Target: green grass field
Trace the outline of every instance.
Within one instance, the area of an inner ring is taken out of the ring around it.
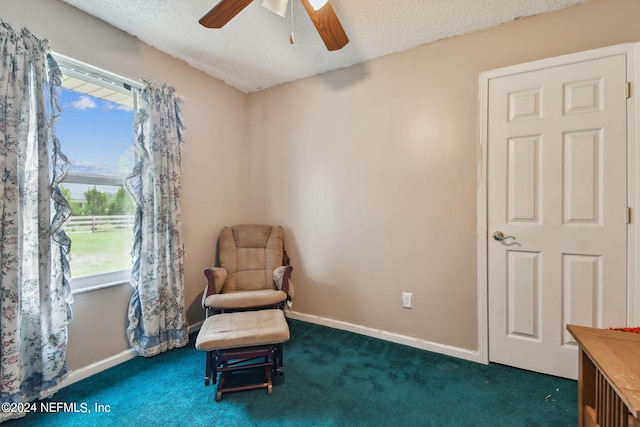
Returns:
[[[66,232],[72,241],[71,252],[71,271],[72,277],[78,277],[131,268],[131,257],[130,255],[133,243],[133,232],[130,230],[113,231],[90,233]]]

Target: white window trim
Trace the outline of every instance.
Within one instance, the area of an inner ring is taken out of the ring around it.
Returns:
[[[144,83],[126,78],[83,62],[59,53],[51,52],[62,71],[63,75],[71,76],[118,92],[133,96],[135,109],[137,98],[132,88],[143,89]],[[75,278],[71,278],[71,290],[73,295],[94,291],[130,283],[131,269],[122,270]],[[68,173],[65,183],[107,185],[119,186],[124,184],[122,177],[93,175],[77,173]]]
[[[102,69],[59,53],[52,51],[52,55],[65,75],[71,76],[94,83],[125,94],[131,93],[131,88],[143,89],[145,85],[139,81],[133,80]],[[124,85],[130,86],[128,88]]]
[[[85,276],[77,278],[72,278],[71,293],[75,295],[83,293],[92,292],[98,290],[122,285],[130,283],[131,270],[121,270],[119,271],[115,271],[88,276]]]

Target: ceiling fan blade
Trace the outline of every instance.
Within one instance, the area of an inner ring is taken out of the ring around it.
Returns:
[[[312,21],[324,43],[329,51],[339,50],[345,46],[349,40],[329,0],[323,6],[316,10],[311,4],[309,0],[300,0]]]
[[[253,1],[251,0],[222,0],[198,21],[199,23],[205,27],[210,28],[221,28],[239,13]]]

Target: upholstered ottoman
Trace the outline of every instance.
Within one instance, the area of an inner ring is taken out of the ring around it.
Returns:
[[[205,385],[209,385],[211,380],[216,385],[218,373],[222,373],[220,382],[217,389],[216,400],[220,400],[223,392],[229,392],[260,388],[267,388],[268,394],[272,393],[272,376],[283,375],[283,344],[290,339],[289,329],[283,311],[279,309],[264,309],[266,310],[237,312],[217,314],[207,317],[198,334],[196,341],[196,349],[206,352],[206,364]],[[232,373],[256,368],[264,368],[265,378],[263,382],[235,386],[227,385],[230,381]]]

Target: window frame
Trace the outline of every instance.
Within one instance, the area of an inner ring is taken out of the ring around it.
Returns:
[[[134,113],[137,109],[137,89],[143,89],[144,85],[141,82],[129,79],[53,51],[52,54],[63,74],[113,91],[132,96]],[[73,295],[130,283],[131,269],[125,269],[85,276],[71,279],[71,289]],[[69,172],[63,183],[72,184],[84,184],[97,185],[124,186],[123,178],[118,176],[102,175],[97,175]]]

